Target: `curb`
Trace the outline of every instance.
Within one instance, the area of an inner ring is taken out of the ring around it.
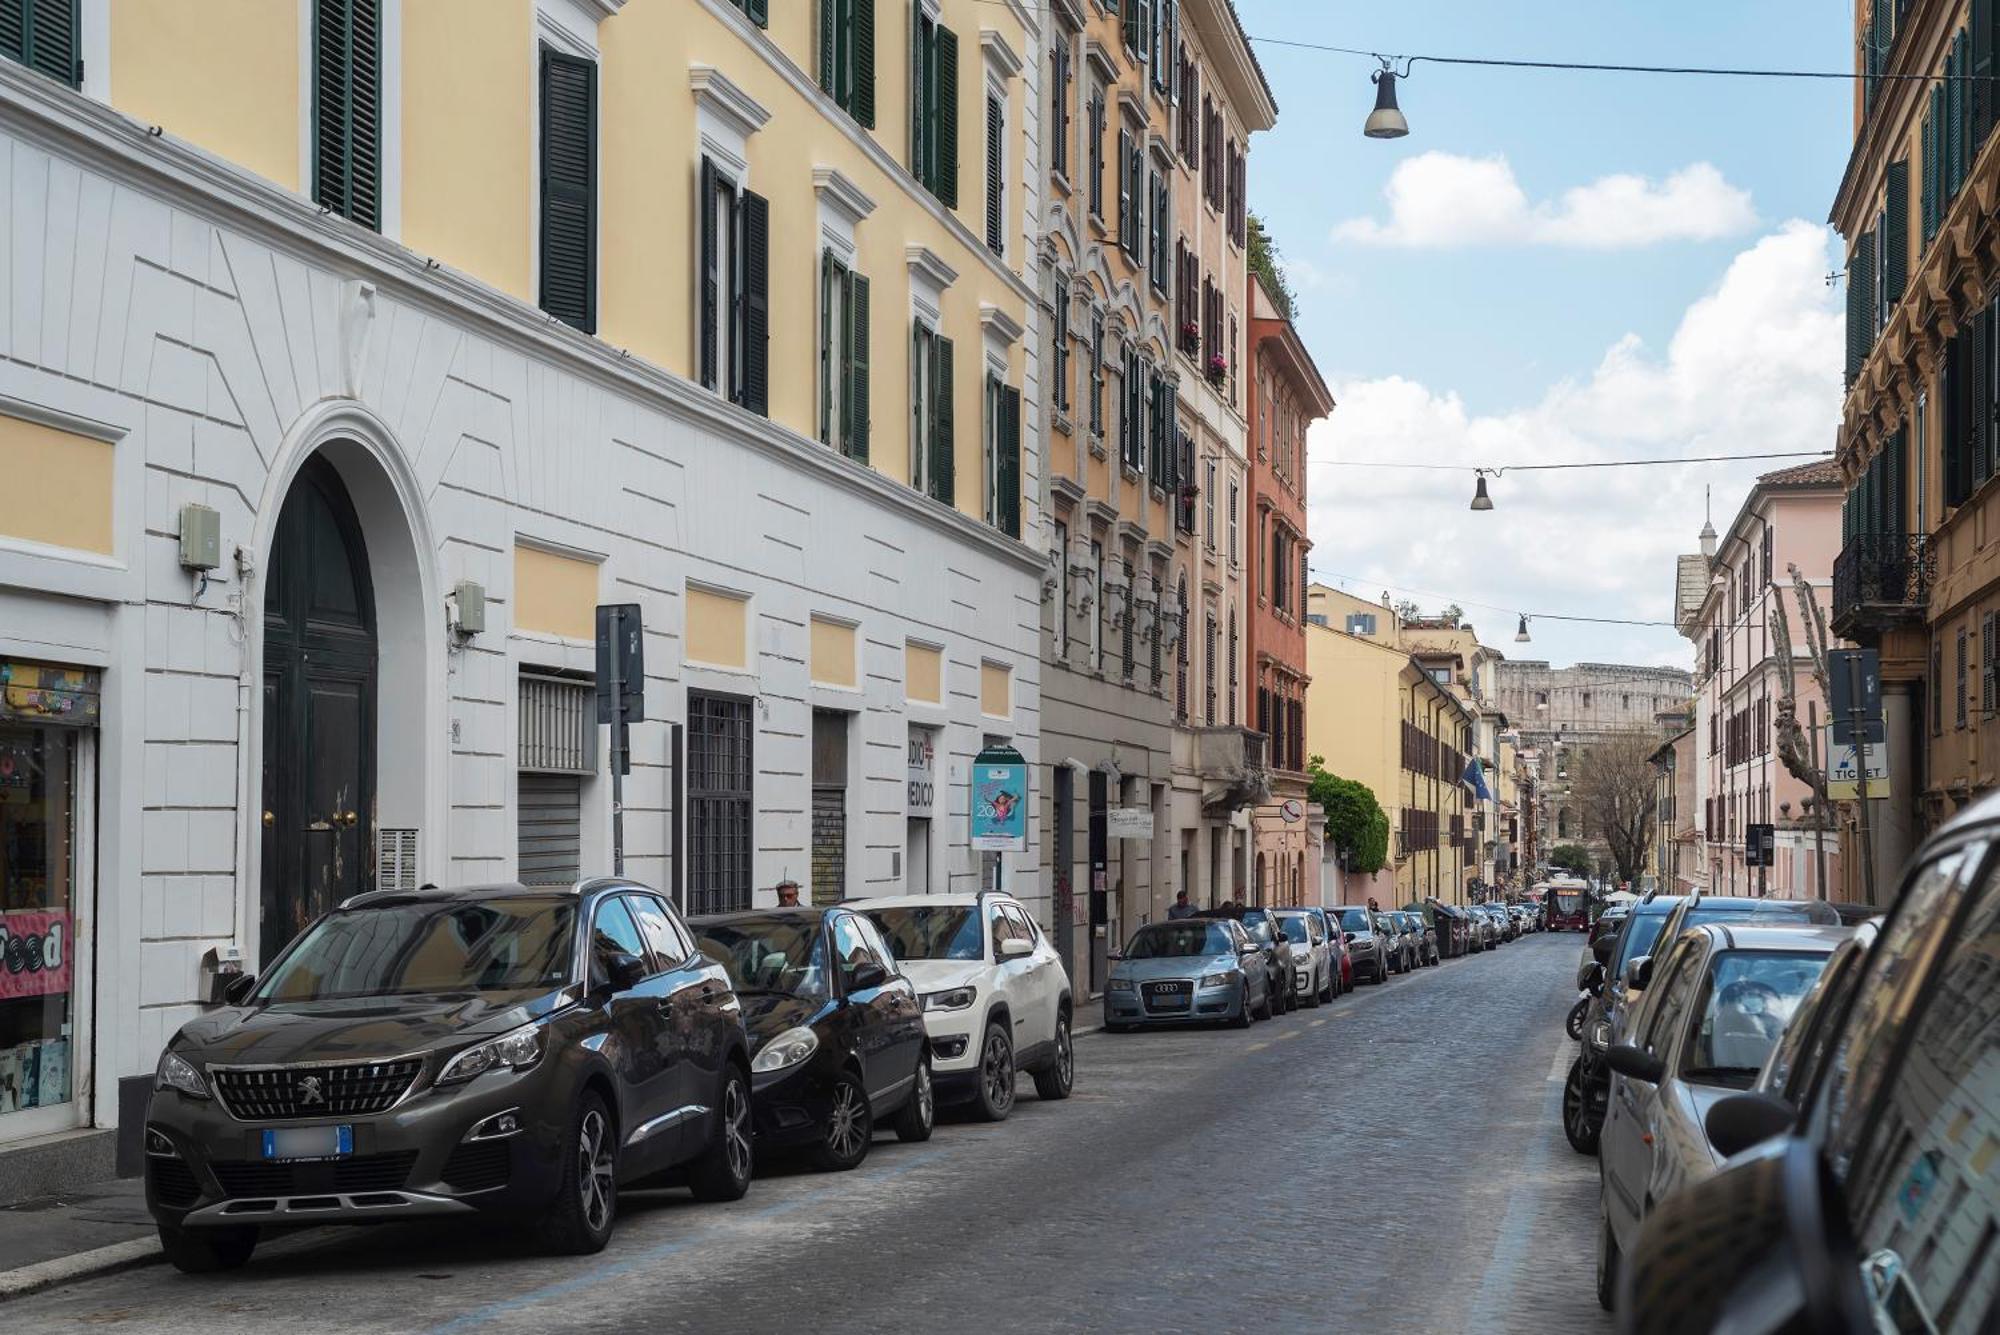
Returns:
[[[0,1303],[61,1284],[155,1263],[164,1259],[158,1237],[145,1236],[26,1266],[0,1272]]]

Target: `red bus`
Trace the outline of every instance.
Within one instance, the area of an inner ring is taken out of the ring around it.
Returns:
[[[1551,931],[1587,931],[1589,926],[1588,901],[1588,885],[1580,879],[1566,878],[1549,883],[1544,902],[1547,929]]]

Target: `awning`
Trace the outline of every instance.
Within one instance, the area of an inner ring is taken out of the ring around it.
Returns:
[[[45,723],[82,727],[96,727],[100,713],[101,675],[96,669],[66,668],[0,658],[0,721]]]

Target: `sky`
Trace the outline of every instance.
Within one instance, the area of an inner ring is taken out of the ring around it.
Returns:
[[[1494,511],[1470,512],[1475,466],[1832,449],[1840,405],[1843,291],[1825,280],[1840,264],[1840,242],[1825,222],[1852,140],[1852,89],[1846,80],[1773,80],[1500,69],[1418,62],[1397,90],[1412,133],[1398,141],[1368,141],[1359,131],[1373,103],[1369,60],[1253,41],[1273,37],[1406,55],[1833,70],[1852,68],[1850,5],[1778,0],[1749,4],[1550,0],[1531,6],[1437,0],[1421,5],[1350,4],[1345,0],[1236,0],[1281,110],[1277,127],[1251,141],[1251,202],[1278,244],[1299,299],[1298,326],[1339,406],[1310,436],[1310,522],[1315,576],[1365,596],[1407,597],[1433,612],[1450,602],[1509,657],[1692,666],[1692,646],[1669,627],[1564,623],[1535,613],[1669,621],[1676,553],[1697,551],[1707,489],[1717,530],[1726,530],[1757,474],[1804,459],[1505,474],[1489,481]],[[1340,466],[1393,460],[1448,466],[1435,472]],[[1530,615],[1531,644],[1513,643],[1517,614]]]

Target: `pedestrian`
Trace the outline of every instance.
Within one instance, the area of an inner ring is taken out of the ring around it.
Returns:
[[[798,907],[800,903],[800,888],[797,882],[788,877],[779,882],[776,888],[778,907]]]
[[[1189,901],[1188,892],[1183,889],[1177,893],[1176,899],[1168,912],[1168,919],[1185,919],[1194,916],[1196,910]]]

